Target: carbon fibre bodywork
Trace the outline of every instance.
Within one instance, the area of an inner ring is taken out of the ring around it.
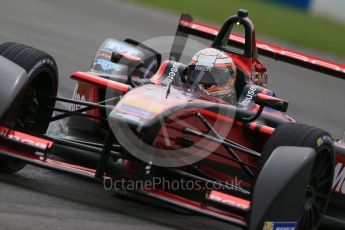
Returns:
[[[6,113],[10,113],[15,114],[15,108],[13,108],[13,104],[15,104],[19,98],[20,94],[29,81],[28,75],[24,69],[12,62],[5,58],[0,55],[0,76],[5,80],[2,80],[0,93],[0,97],[6,100],[1,100],[0,111],[0,117],[6,116]],[[11,111],[8,109],[11,108]]]

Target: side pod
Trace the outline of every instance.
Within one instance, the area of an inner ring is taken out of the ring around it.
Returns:
[[[268,229],[276,229],[271,226],[276,225],[287,227],[295,230],[302,213],[303,204],[307,187],[316,155],[315,151],[311,148],[293,147],[278,147],[272,154],[260,172],[257,179],[253,192],[251,212],[249,216],[249,230]]]

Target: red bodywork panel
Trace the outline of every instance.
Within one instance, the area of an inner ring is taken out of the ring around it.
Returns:
[[[100,100],[100,95],[99,91],[100,91],[99,87],[93,85],[82,81],[79,81],[76,85],[73,97],[74,100],[78,100],[84,102],[99,102]],[[99,109],[92,109],[85,112],[87,114],[96,117],[100,117],[101,115],[101,110]],[[83,106],[75,104],[73,104],[71,108],[72,111],[76,111],[81,109],[84,107]],[[98,119],[90,118],[89,119],[97,123],[101,123],[102,122]]]
[[[214,202],[216,202],[227,205],[237,208],[241,209],[244,211],[249,211],[250,207],[250,201],[233,196],[217,191],[214,190],[208,193],[206,198]]]
[[[336,155],[335,172],[333,184],[333,191],[344,196],[345,194],[345,145],[338,143],[337,142],[335,146],[336,148]]]
[[[195,116],[195,112],[200,112],[203,116],[219,133],[219,135],[258,152],[261,152],[264,144],[270,135],[274,132],[274,128],[254,122],[245,124],[243,122],[235,121],[231,118],[236,114],[229,115],[218,113],[206,108],[213,105],[222,105],[231,107],[235,113],[235,107],[227,105],[220,101],[202,94],[192,94],[176,88],[171,88],[170,95],[166,98],[167,86],[155,85],[145,85],[134,89],[125,95],[115,107],[116,111],[121,118],[128,117],[133,123],[133,120],[140,122],[141,126],[145,127],[147,123],[153,122],[159,116],[163,114],[167,117],[164,121],[164,125],[158,130],[157,134],[151,134],[143,133],[142,135],[147,136],[156,135],[152,144],[155,148],[164,150],[177,150],[181,151],[185,154],[189,154],[203,156],[208,155],[207,160],[213,162],[219,166],[215,168],[211,168],[203,162],[197,165],[205,172],[223,181],[232,181],[238,176],[243,182],[240,184],[245,187],[251,186],[251,182],[241,168],[240,164],[231,160],[226,160],[221,156],[228,157],[229,154],[225,147],[217,144],[217,148],[212,141],[191,135],[184,134],[184,129],[189,128],[207,133],[209,133],[199,118]],[[237,155],[246,163],[252,165],[252,168],[255,172],[256,158],[236,150]],[[186,138],[195,144],[189,148],[184,148],[181,137]],[[245,137],[252,132],[258,140],[254,142]],[[234,169],[232,173],[226,173],[230,167]],[[213,154],[208,154],[216,151],[219,155]],[[146,127],[151,131],[155,128]],[[225,129],[221,127],[230,127]],[[202,105],[206,105],[204,109]]]
[[[111,81],[101,77],[90,74],[83,72],[76,72],[70,77],[78,81],[89,83],[96,86],[104,88],[109,88],[123,93],[127,93],[130,89],[131,87],[128,85],[114,81]]]
[[[53,142],[49,140],[41,138],[36,137],[25,133],[14,130],[12,130],[6,127],[2,126],[0,126],[0,137],[12,142],[19,144],[25,145],[26,146],[30,146],[35,149],[38,149],[42,151],[45,151],[51,148],[53,144]]]
[[[49,151],[54,146],[54,141],[50,140],[47,138],[42,138],[38,137],[2,126],[0,126],[0,137],[8,141],[9,141],[10,145],[0,145],[0,152],[6,155],[21,159],[40,166],[49,166],[49,167],[88,176],[94,176],[95,170],[80,166],[76,165],[70,164],[56,160],[50,158],[41,154],[37,154],[33,151],[21,150],[19,148],[24,146],[29,149],[38,150],[44,152]],[[11,147],[11,143],[15,148]]]
[[[240,226],[246,227],[247,225],[246,221],[244,217],[239,215],[233,214],[230,212],[224,211],[220,209],[214,208],[215,207],[205,205],[201,203],[192,201],[165,191],[160,189],[156,189],[154,190],[140,191],[143,193],[151,197],[174,204],[181,207],[186,208],[190,210],[194,210],[200,213],[211,216],[218,219],[236,224]]]

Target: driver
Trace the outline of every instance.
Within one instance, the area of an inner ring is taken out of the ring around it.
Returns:
[[[213,48],[208,48],[202,50],[195,54],[190,63],[187,67],[186,71],[185,79],[186,83],[193,87],[197,87],[204,91],[210,95],[218,98],[226,102],[231,104],[235,104],[236,100],[235,84],[236,76],[236,67],[231,57],[224,52]]]

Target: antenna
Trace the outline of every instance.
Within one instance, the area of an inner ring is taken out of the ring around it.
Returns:
[[[171,81],[168,86],[168,88],[166,92],[166,100],[170,94],[171,90],[171,86],[173,82],[174,81]]]

